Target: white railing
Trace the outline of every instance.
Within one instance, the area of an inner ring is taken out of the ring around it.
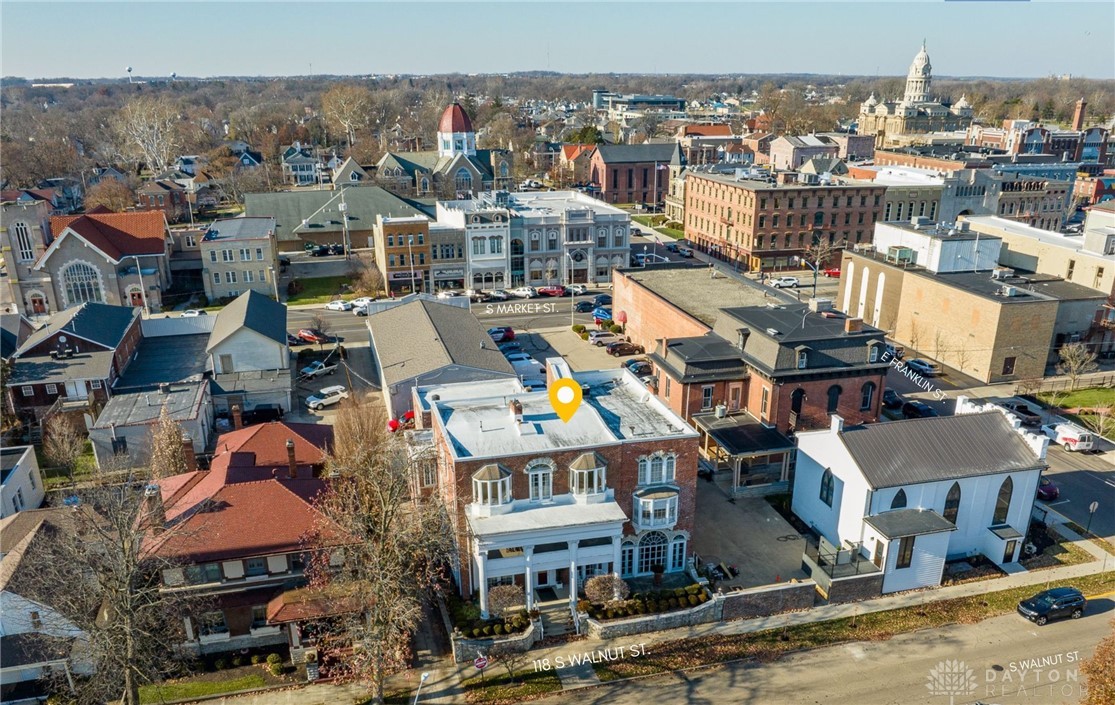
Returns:
[[[281,627],[277,625],[264,625],[259,627],[253,626],[250,629],[250,635],[253,637],[259,637],[275,635],[279,633],[281,629]]]
[[[202,644],[207,644],[225,642],[229,641],[231,637],[229,632],[227,630],[222,632],[213,632],[206,634],[199,634],[199,642]]]

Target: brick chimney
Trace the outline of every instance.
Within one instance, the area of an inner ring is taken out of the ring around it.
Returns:
[[[157,533],[163,531],[166,523],[165,507],[164,506],[159,485],[155,483],[151,483],[145,486],[144,493],[144,513],[146,526],[150,527]]]
[[[509,405],[510,414],[512,419],[518,424],[522,424],[523,420],[523,407],[520,401],[516,399],[512,399]]]
[[[857,333],[863,330],[863,318],[851,317],[846,319],[845,320],[845,333]]]
[[[295,444],[293,439],[288,438],[286,442],[289,475],[290,479],[297,479],[298,473],[295,452]]]
[[[193,441],[188,435],[184,435],[182,439],[183,453],[188,471],[196,471],[198,468],[196,457],[193,446]]]
[[[234,404],[230,409],[232,420],[233,430],[239,430],[243,428],[242,413],[240,405]]]
[[[666,359],[668,356],[670,340],[669,338],[662,338],[662,358]]]
[[[1072,121],[1072,129],[1076,131],[1082,131],[1084,124],[1087,104],[1084,98],[1080,98],[1076,103],[1075,109]]]

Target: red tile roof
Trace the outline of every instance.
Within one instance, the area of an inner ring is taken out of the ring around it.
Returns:
[[[572,161],[576,159],[582,154],[595,148],[595,145],[589,144],[564,144],[562,147],[563,158],[568,161]]]
[[[271,624],[277,624],[315,619],[358,611],[362,606],[359,599],[350,595],[340,594],[331,594],[305,588],[285,591],[271,599],[267,605],[267,621]]]
[[[454,103],[447,107],[442,116],[439,123],[438,132],[445,133],[459,133],[474,132],[471,121],[467,114],[459,103]]]
[[[164,214],[160,211],[122,213],[99,213],[74,216],[57,216],[50,218],[51,231],[57,238],[68,227],[92,245],[116,261],[131,255],[153,255],[165,253],[168,229]]]

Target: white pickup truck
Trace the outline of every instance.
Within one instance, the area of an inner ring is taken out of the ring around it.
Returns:
[[[314,379],[321,376],[334,374],[337,368],[336,363],[328,363],[321,361],[314,361],[300,370],[300,375],[303,380]]]

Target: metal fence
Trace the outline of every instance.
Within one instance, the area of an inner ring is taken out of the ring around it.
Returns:
[[[1062,378],[1018,382],[1014,385],[1016,394],[1035,394],[1052,391],[1072,391],[1074,386],[1071,380]],[[1115,387],[1115,373],[1099,373],[1101,374],[1083,375],[1076,380],[1075,390],[1098,387]]]

